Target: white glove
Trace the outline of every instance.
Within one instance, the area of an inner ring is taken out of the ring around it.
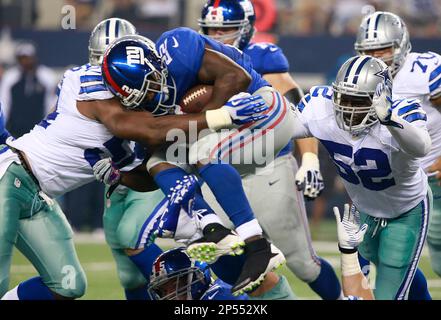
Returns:
[[[121,176],[120,170],[116,167],[111,159],[112,158],[106,158],[99,161],[93,166],[93,170],[95,177],[98,181],[102,182],[107,185],[111,186],[116,184],[120,182]]]
[[[385,125],[390,125],[390,123],[392,112],[392,104],[391,93],[388,87],[382,82],[377,85],[375,95],[374,93],[373,101],[372,105],[373,105],[378,118],[381,123]]]
[[[351,209],[349,204],[344,204],[344,210],[343,217],[341,217],[338,207],[334,207],[333,209],[337,224],[337,229],[339,245],[340,250],[347,251],[356,251],[359,244],[363,241],[364,235],[367,231],[368,225],[364,223],[360,228],[360,214],[358,210],[353,205]]]
[[[304,197],[308,200],[313,200],[320,195],[321,191],[324,189],[324,185],[322,176],[320,172],[319,160],[316,154],[309,152],[305,152],[302,157],[302,163],[295,176],[296,186],[299,191],[303,190]]]

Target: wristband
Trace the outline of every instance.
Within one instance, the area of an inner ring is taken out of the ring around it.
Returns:
[[[222,108],[218,108],[220,109],[213,110],[209,110],[205,112],[208,128],[215,131],[224,128],[226,128],[232,125],[232,120],[228,111]]]
[[[342,253],[341,256],[341,268],[342,276],[347,276],[345,277],[352,276],[358,274],[362,272],[359,263],[358,256],[358,252],[348,254]]]

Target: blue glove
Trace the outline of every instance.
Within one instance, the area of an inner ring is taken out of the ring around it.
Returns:
[[[268,117],[268,116],[262,113],[269,109],[267,104],[260,95],[256,95],[252,96],[248,94],[242,93],[231,98],[222,108],[228,111],[233,123],[237,125],[242,125],[251,122],[259,121]]]
[[[184,176],[184,180],[178,180],[175,186],[171,188],[171,192],[168,196],[168,204],[166,209],[160,219],[158,223],[156,235],[163,238],[172,238],[176,231],[180,213],[182,208],[191,217],[193,216],[192,211],[192,207],[194,196],[199,188],[199,184],[197,178],[193,175]]]

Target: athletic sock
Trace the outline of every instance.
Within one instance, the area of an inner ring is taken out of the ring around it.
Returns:
[[[428,290],[427,281],[422,271],[418,268],[417,268],[416,272],[410,287],[408,296],[408,300],[432,300],[432,298]]]
[[[214,194],[216,199],[233,223],[236,228],[255,219],[254,215],[243,189],[241,178],[235,168],[228,164],[208,164],[199,169],[199,173]],[[255,230],[255,234],[262,234],[260,227]]]
[[[153,264],[156,259],[162,252],[162,251],[156,244],[152,244],[136,255],[128,256],[131,261],[135,264],[147,280],[149,280],[152,269]]]
[[[324,300],[337,300],[342,298],[342,291],[340,283],[336,275],[334,270],[330,264],[326,260],[319,258],[321,262],[321,268],[320,273],[316,280],[308,284],[312,290],[320,296]]]
[[[150,296],[148,293],[147,288],[148,286],[146,285],[144,286],[136,289],[130,290],[126,289],[125,291],[125,295],[127,300],[151,300]]]
[[[35,277],[21,283],[16,287],[9,291],[3,296],[1,300],[55,300],[54,296],[50,289],[44,284],[41,277]]]

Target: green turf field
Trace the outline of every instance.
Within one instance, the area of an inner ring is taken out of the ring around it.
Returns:
[[[86,294],[82,299],[124,299],[123,291],[120,286],[116,274],[116,268],[110,250],[102,241],[97,241],[86,237],[78,241],[76,246],[80,260],[87,275],[88,281],[88,288]],[[320,225],[320,228],[313,228],[313,238],[315,241],[315,246],[320,256],[326,258],[336,269],[338,273],[340,264],[338,252],[336,250],[336,243],[334,237],[334,224],[331,222]],[[34,269],[28,262],[19,252],[15,251],[11,271],[11,288],[24,279],[37,275]],[[434,299],[441,299],[441,279],[434,274],[430,267],[429,259],[426,250],[419,265],[427,277],[431,294]],[[279,270],[287,276],[294,291],[300,299],[320,299],[307,285],[300,281],[284,266]]]

